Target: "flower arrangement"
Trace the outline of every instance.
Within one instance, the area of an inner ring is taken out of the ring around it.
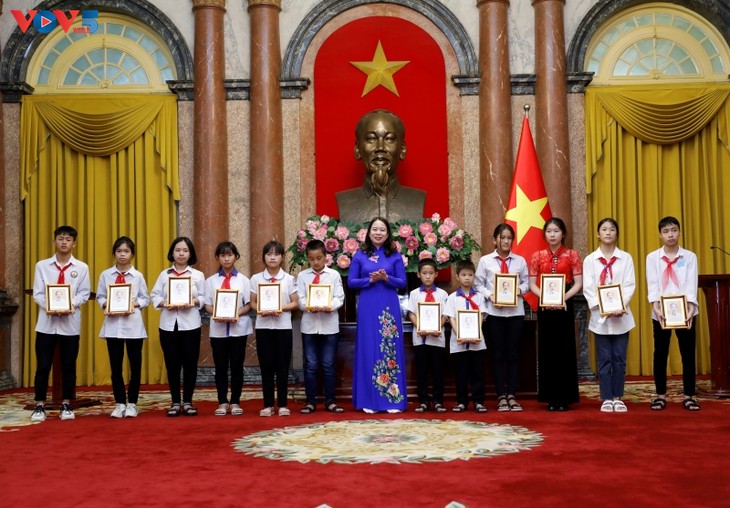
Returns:
[[[425,218],[419,221],[401,220],[391,224],[393,241],[396,249],[402,256],[407,272],[416,272],[419,260],[425,258],[435,259],[439,270],[459,260],[470,258],[475,251],[480,251],[480,246],[471,235],[462,229],[449,217],[442,220],[439,214],[434,214],[429,218]],[[365,239],[367,232],[367,225],[341,222],[327,215],[310,217],[306,222],[304,228],[298,231],[296,240],[287,250],[292,253],[290,268],[307,265],[305,246],[311,240],[316,239],[324,241],[328,266],[343,275],[347,275],[352,257]]]

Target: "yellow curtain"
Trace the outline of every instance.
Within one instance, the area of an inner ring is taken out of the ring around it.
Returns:
[[[620,225],[619,246],[633,256],[637,274],[637,290],[630,305],[638,326],[631,332],[627,362],[627,375],[652,375],[653,338],[645,275],[645,259],[647,254],[661,246],[657,222],[664,216],[671,215],[680,219],[682,232],[681,245],[697,254],[700,274],[728,273],[730,260],[710,245],[730,246],[730,210],[723,199],[730,194],[730,155],[728,140],[730,129],[730,84],[659,87],[636,86],[588,87],[585,97],[586,135],[586,177],[589,215],[589,235],[592,249],[597,248],[596,225],[601,218],[614,217]],[[699,374],[710,372],[709,337],[704,294],[699,290],[700,314],[698,321],[697,365]],[[668,371],[671,375],[681,373],[681,360],[676,341],[672,341]]]
[[[135,241],[137,253],[133,263],[145,276],[150,289],[161,270],[167,265],[166,255],[169,243],[176,234],[176,203],[180,198],[178,172],[177,97],[165,95],[74,95],[70,96],[28,96],[23,98],[21,117],[21,200],[25,200],[25,287],[31,288],[35,262],[53,255],[53,231],[59,224],[73,225],[80,232],[74,255],[89,265],[93,293],[101,271],[113,265],[112,244],[119,236],[126,235]],[[110,371],[105,342],[97,337],[104,316],[95,301],[90,301],[82,310],[81,346],[78,361],[77,385],[110,384]],[[145,384],[167,382],[158,333],[159,313],[147,308],[143,313],[149,338],[144,345],[142,380]],[[23,385],[31,386],[36,366],[34,349],[37,306],[28,295],[24,317],[25,340]]]

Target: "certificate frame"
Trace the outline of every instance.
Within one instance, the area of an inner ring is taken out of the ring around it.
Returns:
[[[132,287],[131,283],[118,284],[108,284],[107,289],[106,312],[110,315],[123,315],[133,313],[132,294]]]
[[[540,307],[565,306],[565,293],[566,279],[565,274],[540,274],[540,299],[539,303]]]
[[[307,287],[306,308],[310,309],[313,308],[332,308],[333,284],[308,284]]]
[[[416,329],[417,333],[423,332],[424,333],[442,333],[441,312],[441,302],[418,302],[417,307],[417,324]]]
[[[604,317],[617,312],[622,312],[626,310],[624,303],[621,284],[615,283],[617,284],[599,285],[597,288],[597,292],[600,316]]]
[[[46,313],[69,313],[73,311],[72,305],[71,290],[70,284],[46,284]]]
[[[685,295],[670,295],[666,296],[661,296],[661,307],[664,318],[662,322],[662,328],[667,329],[687,329],[687,301]]]
[[[494,304],[504,307],[517,307],[518,303],[518,297],[517,293],[518,285],[518,275],[516,274],[496,273],[494,280]]]
[[[189,276],[184,276],[180,277],[176,276],[169,276],[168,278],[167,305],[171,307],[187,307],[192,306],[192,278]]]
[[[229,320],[238,320],[239,289],[227,289],[217,288],[215,291],[212,319]]]
[[[270,283],[266,282],[258,283],[257,296],[257,312],[282,312],[282,302],[281,283],[277,282]]]
[[[476,309],[459,309],[456,316],[457,322],[457,343],[462,344],[467,343],[469,344],[482,342],[481,311]]]

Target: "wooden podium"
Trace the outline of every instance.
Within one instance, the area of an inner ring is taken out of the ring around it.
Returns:
[[[711,378],[712,388],[705,394],[717,397],[730,397],[730,274],[708,274],[699,276],[699,286],[705,294],[710,334],[711,369]]]

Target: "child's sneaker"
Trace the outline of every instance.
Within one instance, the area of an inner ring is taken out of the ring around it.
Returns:
[[[43,404],[37,404],[31,415],[31,421],[36,422],[42,422],[46,420],[46,413],[45,408]]]
[[[115,408],[112,412],[110,416],[113,418],[122,418],[125,416],[126,408],[125,404],[119,403],[117,403]]]
[[[291,413],[288,407],[279,407],[278,412],[278,416],[290,416]]]
[[[137,417],[138,415],[138,411],[137,407],[135,403],[128,403],[126,407],[125,413],[125,417],[132,418]]]
[[[69,403],[62,403],[60,409],[59,416],[61,420],[71,420],[75,419],[75,416],[73,411],[72,411]]]
[[[259,415],[262,417],[270,417],[274,415],[276,410],[272,407],[267,407],[261,410],[260,409]]]

